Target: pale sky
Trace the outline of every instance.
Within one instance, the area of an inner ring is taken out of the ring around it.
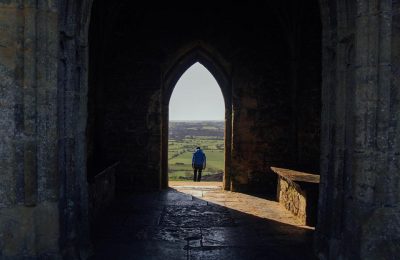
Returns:
[[[176,85],[172,94],[169,105],[169,120],[224,120],[225,116],[224,101],[221,90],[217,82],[210,72],[205,67],[199,63],[195,63],[181,76]]]

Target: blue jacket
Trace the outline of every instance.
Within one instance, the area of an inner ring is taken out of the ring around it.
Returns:
[[[204,166],[206,163],[206,157],[204,153],[201,149],[197,149],[195,153],[193,153],[192,162],[192,164],[196,165],[200,165]]]

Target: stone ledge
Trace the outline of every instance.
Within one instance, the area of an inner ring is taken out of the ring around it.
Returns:
[[[319,175],[302,172],[283,168],[271,167],[271,170],[281,177],[286,179],[289,181],[299,182],[312,183],[318,183],[318,185],[320,181],[320,177]]]
[[[114,199],[115,195],[116,172],[120,162],[116,162],[105,169],[96,175],[92,183],[89,183],[89,206],[90,218],[94,219],[104,210],[109,206]]]
[[[302,172],[283,168],[271,167],[271,170],[278,175],[277,199],[285,208],[293,213],[305,225],[316,226],[317,214],[318,199],[320,176],[319,175]]]

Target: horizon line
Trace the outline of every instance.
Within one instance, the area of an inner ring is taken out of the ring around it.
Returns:
[[[193,120],[179,119],[175,119],[173,120],[169,120],[169,122],[178,121],[189,121],[194,122],[198,121],[196,122],[201,121],[225,121],[225,119],[199,119]]]

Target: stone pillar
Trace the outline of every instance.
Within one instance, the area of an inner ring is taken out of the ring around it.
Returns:
[[[34,258],[49,257],[56,260],[62,256],[72,258],[85,257],[84,251],[88,250],[88,214],[85,149],[87,70],[87,27],[90,14],[90,1],[77,2],[73,1],[66,2],[33,1],[12,1],[0,1],[0,112],[1,138],[0,173],[0,258],[5,257],[17,258],[22,257]]]
[[[57,19],[54,23],[57,27],[57,34],[50,35],[57,46],[57,51],[54,55],[57,59],[57,65],[53,67],[45,67],[57,75],[57,99],[53,108],[57,111],[57,119],[51,123],[57,125],[57,175],[59,179],[56,187],[59,193],[58,206],[60,213],[59,220],[60,224],[59,246],[64,258],[73,259],[86,258],[90,253],[89,230],[88,191],[86,163],[87,149],[86,144],[87,106],[88,84],[88,31],[92,0],[82,1],[59,1],[56,6],[58,14]]]
[[[321,1],[322,16],[324,25],[323,90],[322,132],[321,179],[319,209],[319,220],[317,228],[317,246],[319,257],[333,259],[390,259],[398,255],[400,238],[399,199],[398,192],[400,187],[399,164],[400,113],[399,100],[399,40],[398,17],[399,5],[390,1],[377,1],[363,0],[349,4],[339,1],[334,5],[325,1]]]
[[[0,257],[49,256],[56,258],[59,256],[59,242],[60,230],[58,200],[57,149],[57,71],[58,33],[57,8],[51,2],[11,1],[0,1],[0,134],[1,138],[0,161]]]
[[[355,91],[355,110],[354,125],[355,133],[353,161],[353,187],[352,191],[353,203],[349,202],[353,217],[348,216],[347,220],[346,231],[350,239],[355,240],[354,235],[359,235],[359,242],[360,258],[365,259],[369,258],[374,259],[389,258],[393,257],[400,252],[400,198],[399,194],[400,184],[400,143],[400,121],[399,62],[398,50],[400,46],[397,36],[400,32],[398,25],[399,4],[391,1],[359,1],[357,5],[356,32],[356,63],[355,76],[356,80]],[[356,220],[353,224],[350,219]]]

